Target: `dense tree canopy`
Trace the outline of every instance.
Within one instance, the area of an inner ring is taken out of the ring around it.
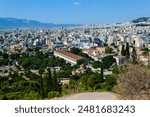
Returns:
[[[67,63],[62,59],[57,57],[48,57],[48,55],[43,53],[39,48],[32,49],[28,48],[25,53],[21,54],[11,54],[10,57],[11,61],[15,63],[16,62],[20,63],[18,65],[14,65],[15,69],[11,69],[8,73],[9,75],[5,77],[0,77],[0,99],[13,99],[11,100],[18,99],[44,99],[57,97],[62,95],[65,94],[73,93],[83,91],[88,91],[107,90],[111,90],[116,82],[113,78],[115,78],[110,76],[110,78],[106,79],[104,79],[103,70],[104,69],[110,68],[110,67],[115,61],[112,56],[108,56],[103,59],[102,62],[94,62],[93,65],[94,68],[101,68],[101,73],[94,73],[89,69],[86,66],[89,61],[92,60],[88,55],[83,53],[80,49],[74,48],[71,49],[72,54],[73,53],[87,58],[87,61],[83,61],[82,64],[86,72],[78,75],[73,76],[71,71],[75,70],[81,66],[78,64],[74,66],[71,66],[71,64]],[[5,54],[5,56],[2,56],[0,60],[0,65],[7,65],[9,61],[8,60],[9,55]],[[60,82],[60,78],[70,78],[70,80],[68,84],[63,84]],[[29,56],[28,52],[30,52],[33,51],[34,55]]]

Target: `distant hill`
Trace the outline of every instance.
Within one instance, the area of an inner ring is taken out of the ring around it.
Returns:
[[[149,22],[150,22],[150,17],[143,17],[139,18],[131,21],[134,23]]]
[[[38,21],[32,20],[23,19],[9,18],[0,18],[0,28],[44,28],[59,27],[68,27],[72,26],[70,27],[75,26],[81,26],[78,24],[59,24],[47,23],[43,23]]]

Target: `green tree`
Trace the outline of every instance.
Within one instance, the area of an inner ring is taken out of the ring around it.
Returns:
[[[59,91],[59,86],[57,76],[56,70],[54,68],[53,75],[53,91]]]
[[[104,67],[102,62],[101,64],[101,76],[104,81]]]
[[[125,46],[126,45],[122,45],[121,55],[124,56],[126,55]]]
[[[94,69],[95,68],[98,69],[96,68],[101,68],[101,63],[98,61],[94,61],[92,65]]]
[[[133,63],[137,63],[137,55],[135,47],[133,47],[132,56],[132,61]]]
[[[26,58],[25,60],[24,58],[21,64],[21,65],[24,69],[28,69],[26,68],[30,67],[31,63],[32,64],[30,60],[31,59]]]
[[[88,78],[87,84],[89,88],[91,88],[93,92],[95,90],[95,86],[98,79],[96,79],[95,75],[90,75]]]
[[[113,49],[109,47],[106,47],[105,49],[105,53],[112,53]]]
[[[130,57],[130,51],[129,48],[130,50],[129,44],[130,43],[126,43],[126,58],[129,59]]]
[[[48,87],[48,92],[52,90],[52,78],[51,69],[49,68],[47,68],[48,74],[48,79],[47,83]]]
[[[117,61],[112,57],[114,56],[106,56],[108,57],[104,57],[102,61],[103,63],[103,68],[106,69],[110,68],[111,65]]]
[[[44,90],[43,83],[43,79],[42,75],[44,71],[44,69],[39,69],[39,75],[40,73],[39,79],[40,77],[39,81],[40,87],[40,94],[43,99],[44,97]]]
[[[8,59],[0,59],[0,66],[4,65],[8,65],[9,61]]]
[[[81,51],[80,49],[74,47],[70,49],[70,52],[78,55]]]
[[[142,55],[149,55],[150,51],[148,48],[144,48],[143,51]]]
[[[69,89],[71,92],[72,93],[73,92],[74,93],[78,91],[79,84],[78,81],[74,80],[70,80],[69,83]]]
[[[117,85],[117,80],[118,76],[116,75],[109,75],[111,76],[106,76],[105,83],[105,87],[104,88],[108,90],[106,91],[112,91],[113,87]]]
[[[3,54],[1,50],[0,52],[0,56],[3,56]]]
[[[89,55],[85,53],[82,52],[82,50],[74,47],[70,49],[70,52],[77,55],[87,58],[90,60],[93,60],[93,58],[89,57]]]
[[[28,52],[32,52],[34,50],[31,48],[27,48],[26,51]]]
[[[97,73],[92,73],[84,75],[80,78],[80,88],[84,91],[93,91],[99,88],[96,87],[98,86],[96,85],[104,82],[104,79],[103,79],[101,74]]]
[[[9,57],[10,56],[6,53],[3,53],[3,57],[4,59],[8,59]]]
[[[45,97],[47,97],[49,92],[52,91],[53,87],[51,86],[53,85],[52,82],[53,84],[52,77],[51,70],[52,69],[48,68],[47,69],[48,74],[45,76],[44,81],[44,89]]]

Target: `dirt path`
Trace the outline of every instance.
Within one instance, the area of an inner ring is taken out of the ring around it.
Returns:
[[[74,94],[70,95],[59,98],[56,100],[119,100],[119,96],[116,94],[109,92],[96,92],[92,93],[86,92],[88,93],[84,93]]]

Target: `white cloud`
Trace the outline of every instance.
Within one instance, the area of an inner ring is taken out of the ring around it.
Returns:
[[[74,5],[79,6],[81,5],[80,2],[74,2]]]

